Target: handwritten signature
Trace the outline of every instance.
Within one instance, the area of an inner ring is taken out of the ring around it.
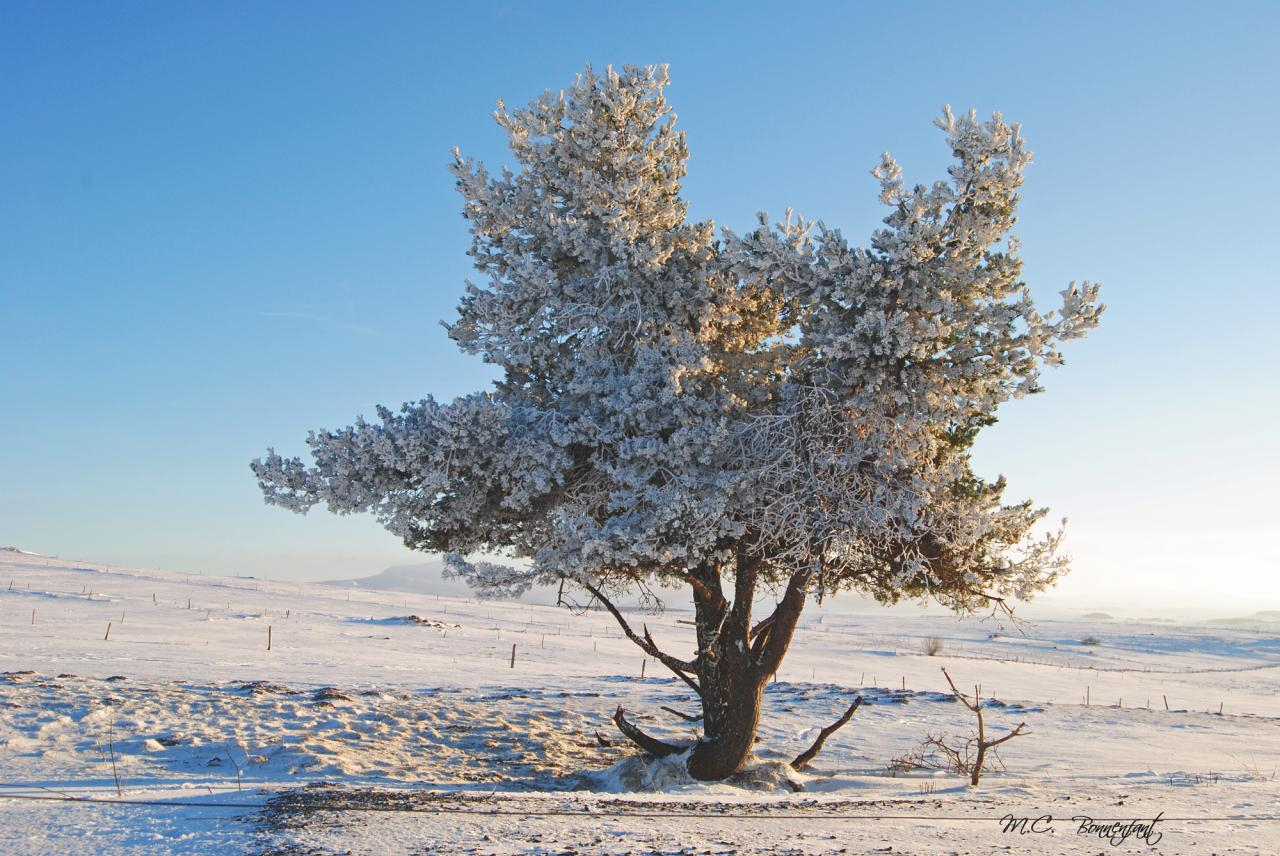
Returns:
[[[1144,842],[1149,846],[1155,846],[1162,838],[1164,834],[1155,828],[1164,815],[1161,811],[1155,818],[1148,820],[1113,821],[1101,823],[1085,815],[1074,815],[1070,820],[1076,827],[1076,834],[1094,836],[1116,847],[1132,838]],[[1055,819],[1050,813],[1034,817],[1006,814],[1000,821],[1003,833],[1029,834],[1054,832]]]

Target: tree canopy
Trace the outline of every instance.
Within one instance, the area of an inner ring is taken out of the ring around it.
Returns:
[[[969,448],[1005,401],[1038,391],[1041,367],[1060,363],[1059,343],[1085,335],[1102,313],[1094,284],[1069,285],[1057,310],[1041,314],[1023,283],[1013,228],[1020,184],[1031,157],[1015,124],[945,111],[937,122],[955,159],[946,180],[908,186],[888,153],[873,171],[888,213],[866,247],[852,246],[839,230],[791,215],[743,234],[690,220],[680,191],[689,149],[664,96],[664,66],[596,72],[588,68],[566,92],[547,92],[520,110],[496,110],[518,168],[495,173],[456,152],[452,167],[472,234],[470,253],[482,280],[468,285],[448,333],[461,348],[501,368],[495,388],[442,404],[429,397],[343,429],[310,434],[311,464],[274,453],[252,464],[268,502],[301,512],[323,502],[336,513],[371,512],[411,548],[446,553],[447,566],[482,594],[509,595],[566,578],[607,592],[691,582],[691,567],[726,568],[748,555],[763,583],[794,582],[820,594],[854,588],[881,598],[929,597],[962,610],[1031,594],[1052,584],[1065,567],[1057,532],[1033,533],[1046,511],[1028,502],[1004,503],[1004,479],[984,480],[972,471]],[[528,560],[507,565],[468,560],[479,552]]]

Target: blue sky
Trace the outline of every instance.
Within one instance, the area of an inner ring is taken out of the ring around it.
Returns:
[[[746,229],[759,209],[779,216],[788,205],[864,241],[881,215],[869,169],[888,148],[912,180],[940,177],[948,155],[931,121],[944,102],[1019,120],[1037,160],[1028,173],[1019,227],[1029,284],[1047,302],[1072,279],[1099,279],[1109,310],[1101,331],[1067,351],[1067,366],[1047,376],[1047,394],[1010,405],[978,447],[981,470],[1009,475],[1012,497],[1030,496],[1072,519],[1068,543],[1078,565],[1060,595],[1099,602],[1230,597],[1280,601],[1275,486],[1280,477],[1273,329],[1280,309],[1274,251],[1280,190],[1280,69],[1272,41],[1280,23],[1275,4],[1074,3],[1070,4],[567,4],[11,3],[0,6],[0,545],[124,564],[302,579],[360,575],[416,559],[369,518],[302,517],[264,506],[246,463],[270,445],[296,454],[308,428],[339,427],[378,404],[466,393],[489,382],[487,367],[457,353],[437,322],[451,317],[468,270],[466,229],[446,166],[453,145],[496,165],[509,161],[490,113],[498,97],[515,104],[568,84],[583,64],[670,63],[672,100],[693,151],[685,193],[695,216]]]

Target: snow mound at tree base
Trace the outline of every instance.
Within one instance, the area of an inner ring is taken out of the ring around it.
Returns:
[[[784,762],[752,759],[737,773],[722,782],[702,782],[690,776],[686,767],[691,750],[659,759],[641,755],[629,756],[620,760],[608,769],[594,776],[594,790],[611,793],[700,791],[708,788],[728,786],[737,789],[756,792],[789,793],[804,790],[804,778]]]

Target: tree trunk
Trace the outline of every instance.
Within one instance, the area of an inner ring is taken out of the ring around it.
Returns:
[[[722,646],[711,666],[700,673],[702,691],[704,735],[690,756],[687,769],[693,778],[710,781],[721,780],[737,772],[751,754],[759,719],[763,689],[766,682],[749,661],[749,649],[744,644],[740,653],[735,639]]]
[[[729,602],[722,593],[721,567],[708,564],[691,570],[684,576],[693,588],[698,649],[692,661],[672,657],[659,649],[646,627],[640,635],[597,587],[582,583],[611,612],[628,637],[651,656],[658,658],[702,697],[704,737],[693,747],[687,766],[691,777],[709,781],[722,780],[738,772],[753,751],[764,686],[781,664],[804,605],[810,572],[798,571],[790,577],[785,594],[773,613],[753,627],[751,623],[752,601],[763,560],[740,549],[735,568],[733,602]],[[682,746],[652,738],[627,720],[621,707],[613,717],[621,732],[652,756],[665,757],[685,750]]]
[[[689,757],[688,770],[693,778],[710,781],[722,780],[739,771],[752,752],[758,726],[763,689],[780,664],[803,607],[807,575],[798,574],[792,578],[782,601],[772,615],[752,629],[751,605],[761,560],[739,555],[732,606],[719,597],[719,582],[707,580],[710,597],[695,598],[700,654],[696,661],[702,698],[704,735]]]

